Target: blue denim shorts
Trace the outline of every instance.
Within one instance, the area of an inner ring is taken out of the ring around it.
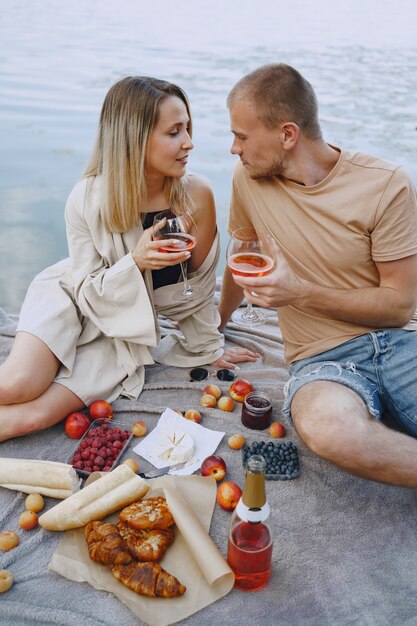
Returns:
[[[383,412],[387,411],[396,420],[412,435],[417,437],[417,331],[409,331],[401,329],[387,329],[367,333],[320,354],[293,362],[290,367],[290,378],[285,388],[284,416],[291,418],[291,402],[296,392],[305,384],[319,380],[331,381],[345,385],[357,393],[363,399],[371,416],[376,419],[381,419]]]

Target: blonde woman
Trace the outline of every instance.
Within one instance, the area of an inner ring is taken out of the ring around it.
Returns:
[[[176,85],[149,77],[127,77],[116,83],[109,91],[103,104],[96,143],[84,176],[75,186],[68,199],[65,211],[69,257],[40,273],[30,286],[22,308],[15,340],[9,357],[0,367],[0,441],[48,427],[99,398],[112,401],[121,395],[136,400],[144,385],[144,366],[156,361],[186,367],[210,363],[223,367],[234,367],[235,362],[256,360],[257,354],[241,349],[223,351],[223,336],[218,332],[219,318],[212,299],[215,283],[215,269],[219,251],[213,195],[208,183],[200,176],[186,173],[187,158],[192,147],[190,110],[186,94]],[[199,232],[197,244],[192,252],[165,253],[158,250],[158,242],[152,241],[152,215],[169,207],[176,213],[191,210]],[[202,286],[200,299],[177,305],[171,295],[180,279],[179,262],[188,261],[189,280]],[[157,313],[177,321],[181,332],[160,339]]]

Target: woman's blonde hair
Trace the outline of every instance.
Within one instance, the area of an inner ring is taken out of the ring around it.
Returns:
[[[101,175],[102,179],[102,213],[105,226],[110,232],[125,232],[140,223],[141,213],[147,204],[146,157],[150,134],[158,121],[161,102],[170,96],[176,96],[184,102],[190,119],[188,131],[191,137],[192,128],[190,108],[187,97],[183,90],[176,85],[156,78],[139,76],[123,78],[111,87],[105,98],[101,112],[97,137],[90,160],[84,173],[84,177]],[[186,181],[182,178],[173,178],[167,177],[165,181],[166,198],[170,208],[176,213],[181,213],[190,208],[192,204],[186,188]]]

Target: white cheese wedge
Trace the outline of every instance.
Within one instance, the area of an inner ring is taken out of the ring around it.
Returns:
[[[186,462],[190,460],[194,453],[194,442],[192,438],[189,434],[177,429],[171,429],[162,433],[161,440],[157,447],[157,455],[168,465]]]

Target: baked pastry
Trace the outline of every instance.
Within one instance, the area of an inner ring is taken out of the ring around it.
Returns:
[[[91,521],[85,527],[85,534],[90,558],[95,561],[105,565],[123,565],[128,564],[133,561],[132,557],[128,550],[127,546],[117,529],[113,524],[96,521]]]
[[[134,558],[140,561],[148,561],[157,562],[161,560],[167,549],[172,543],[175,537],[173,528],[161,529],[143,530],[131,528],[126,522],[120,522],[117,525],[117,529],[125,542],[130,553]]]
[[[127,565],[116,565],[110,569],[114,576],[128,588],[139,594],[154,597],[160,597],[171,598],[183,595],[187,588],[179,582],[177,578],[170,574],[157,563],[135,563],[133,562]]]
[[[119,517],[122,522],[126,522],[131,528],[138,529],[163,529],[167,528],[175,523],[164,497],[152,497],[135,502],[124,508],[120,513]]]

